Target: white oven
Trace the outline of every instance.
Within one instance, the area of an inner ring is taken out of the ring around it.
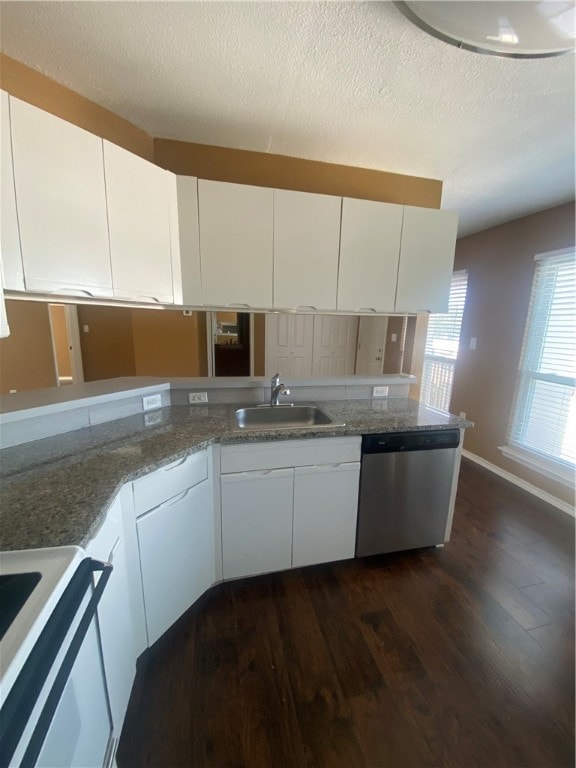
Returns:
[[[4,553],[0,554],[0,599],[2,606],[2,620],[0,624],[0,768],[20,767],[65,768],[104,768],[112,763],[112,724],[101,651],[96,612],[98,602],[111,572],[111,565],[87,558],[77,546],[51,549]]]

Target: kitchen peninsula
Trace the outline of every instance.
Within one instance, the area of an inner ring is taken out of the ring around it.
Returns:
[[[25,553],[28,562],[47,548],[78,549],[98,567],[113,569],[98,611],[103,666],[110,703],[111,725],[99,748],[113,755],[120,735],[136,670],[136,661],[208,590],[220,581],[355,557],[362,435],[396,434],[456,436],[436,538],[425,543],[442,545],[450,536],[464,428],[472,425],[464,419],[432,409],[406,397],[414,376],[394,375],[369,378],[316,379],[287,381],[295,408],[311,401],[331,423],[301,427],[240,427],[236,414],[240,406],[263,406],[280,413],[291,410],[289,405],[270,406],[270,382],[264,379],[113,380],[12,396],[3,399],[0,417],[4,443],[0,463],[2,520],[0,546],[8,561]],[[90,685],[89,672],[77,671],[79,686]],[[433,489],[427,486],[419,506],[426,506]],[[376,385],[389,396],[372,397]]]

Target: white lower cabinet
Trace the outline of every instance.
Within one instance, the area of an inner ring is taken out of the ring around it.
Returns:
[[[292,566],[297,567],[350,558],[354,558],[357,517],[358,490],[360,467],[359,461],[333,465],[301,467],[295,468]]]
[[[121,498],[117,497],[108,511],[106,519],[98,533],[86,549],[87,555],[95,559],[112,563],[113,569],[98,606],[98,619],[105,672],[115,737],[119,738],[122,727],[136,670],[136,650],[130,601],[130,591],[125,539],[122,522]]]
[[[294,470],[290,468],[256,471],[227,474],[221,477],[223,569],[223,578],[228,579],[291,568],[293,489]]]
[[[228,579],[354,557],[360,462],[360,437],[282,441],[223,447],[221,457],[221,483],[223,579]]]
[[[215,581],[213,505],[212,498],[213,490],[211,482],[206,478],[196,484],[141,515],[136,520],[146,621],[149,646],[154,643]],[[198,454],[194,458],[201,460],[202,456]]]

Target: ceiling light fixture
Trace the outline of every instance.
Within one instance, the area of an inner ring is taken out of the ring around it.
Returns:
[[[539,58],[555,56],[575,51],[576,10],[574,1],[541,0],[537,2],[526,0],[507,2],[492,0],[481,2],[462,0],[443,1],[426,0],[417,2],[394,2],[398,9],[412,22],[431,35],[454,46],[473,52],[496,56],[516,58]]]

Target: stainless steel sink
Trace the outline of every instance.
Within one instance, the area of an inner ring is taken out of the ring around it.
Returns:
[[[236,421],[238,426],[243,429],[256,429],[260,430],[267,429],[298,428],[312,428],[336,426],[345,426],[342,422],[337,423],[333,417],[321,408],[312,404],[283,404],[276,406],[265,405],[245,407],[236,410]]]

